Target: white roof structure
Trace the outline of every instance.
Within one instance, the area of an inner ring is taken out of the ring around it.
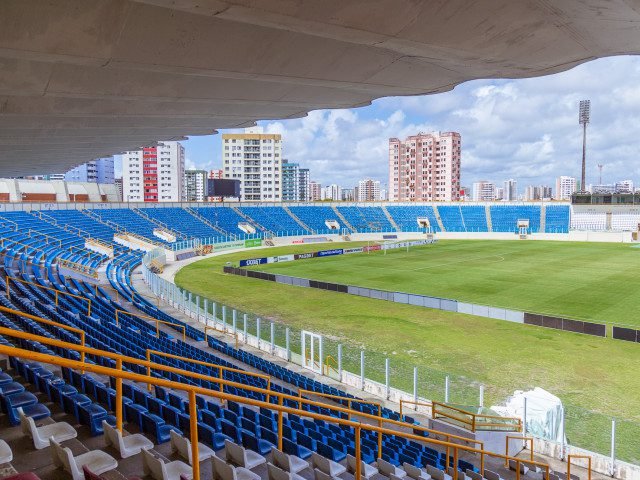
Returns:
[[[378,97],[442,92],[470,79],[531,77],[561,71],[597,57],[640,52],[640,5],[626,0],[242,0],[3,0],[0,4],[0,176],[38,174],[55,170],[64,171],[86,161],[163,140],[176,140],[185,135],[204,135],[220,128],[251,126],[256,120],[296,118],[318,108],[341,108],[365,105]]]

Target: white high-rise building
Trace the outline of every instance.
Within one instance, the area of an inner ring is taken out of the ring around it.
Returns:
[[[473,188],[472,201],[491,201],[495,200],[496,196],[496,188],[494,184],[490,182],[486,181],[473,182]]]
[[[359,181],[358,186],[358,196],[357,200],[360,202],[375,201],[380,201],[380,181],[367,178]]]
[[[339,185],[335,184],[330,184],[332,185],[327,186],[322,189],[322,200],[341,201],[342,189]]]
[[[513,179],[509,179],[504,182],[504,191],[503,195],[502,200],[507,201],[515,201],[518,199],[517,190],[517,181]]]
[[[204,170],[186,170],[184,175],[185,177],[184,183],[185,189],[185,200],[189,202],[203,202],[207,200],[207,186],[208,172]]]
[[[122,156],[122,178],[123,202],[179,202],[185,200],[184,183],[185,155],[184,148],[179,142],[171,141],[159,142],[156,147],[149,147],[134,151],[125,152]]]
[[[261,127],[246,128],[243,134],[222,134],[222,143],[223,173],[225,179],[233,179],[240,180],[240,201],[282,201],[282,145],[281,134],[264,134]]]
[[[571,199],[572,194],[577,191],[577,182],[575,177],[561,176],[556,179],[556,200],[567,200]]]
[[[634,191],[634,182],[631,180],[623,180],[615,183],[615,189],[616,193],[633,193]]]

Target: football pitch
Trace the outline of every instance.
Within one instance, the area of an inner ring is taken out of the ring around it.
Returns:
[[[389,356],[392,367],[392,386],[412,391],[411,367],[419,367],[419,395],[441,401],[444,375],[452,376],[452,402],[473,404],[479,383],[486,385],[485,404],[497,403],[516,390],[542,387],[561,398],[566,408],[568,440],[575,445],[607,454],[611,417],[618,420],[618,451],[622,459],[639,462],[640,414],[640,380],[636,367],[640,362],[640,345],[449,312],[445,312],[389,302],[223,274],[222,265],[247,258],[307,252],[346,245],[334,243],[251,250],[211,258],[188,265],[177,273],[176,283],[190,291],[266,319],[321,333],[345,347],[345,368],[358,372],[359,349],[366,350],[367,377],[383,381],[383,361]],[[525,241],[441,241],[434,245],[397,250],[321,258],[259,266],[255,269],[325,281],[450,298],[463,301],[602,322],[640,326],[639,311],[640,250],[624,244],[607,244]]]

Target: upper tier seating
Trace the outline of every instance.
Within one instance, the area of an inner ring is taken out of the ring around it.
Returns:
[[[229,207],[199,207],[194,209],[200,215],[216,227],[221,229],[230,235],[234,235],[244,237],[244,232],[238,228],[238,223],[250,223],[233,209]],[[254,225],[257,231],[259,229]]]
[[[640,211],[637,209],[632,209],[624,212],[612,211],[611,220],[611,229],[615,231],[637,231],[640,224]]]
[[[606,230],[606,213],[594,209],[578,210],[574,207],[571,217],[571,229],[578,230],[586,230],[597,231]]]
[[[31,255],[35,256],[31,260],[34,264],[46,260],[50,262],[55,259],[66,260],[90,268],[97,268],[102,262],[106,261],[107,257],[84,248],[85,239],[73,232],[64,230],[61,226],[54,225],[25,212],[3,212],[0,216],[0,235],[5,239],[3,250],[12,251],[23,251],[22,260],[28,260]],[[9,254],[5,258],[5,264],[9,263],[13,255]]]
[[[392,232],[396,230],[392,226],[381,207],[376,207],[338,206],[337,208],[347,221],[356,231],[361,233],[372,232]]]
[[[90,234],[91,238],[96,238],[110,243],[113,242],[113,236],[116,230],[108,225],[104,224],[89,216],[84,214],[77,210],[49,210],[44,214],[54,219],[60,224],[70,226],[71,228],[76,227]]]
[[[436,216],[432,206],[428,205],[417,205],[403,206],[389,205],[385,207],[402,233],[403,232],[416,232],[425,231],[417,224],[417,218],[422,217],[428,218],[430,223],[432,232],[438,232],[441,230],[438,224]]]
[[[446,232],[465,232],[467,231],[464,219],[459,205],[443,205],[437,207],[444,228]]]
[[[488,232],[488,228],[485,207],[477,205],[465,205],[459,207],[461,212],[466,232]]]
[[[324,221],[331,220],[337,221],[340,225],[342,223],[338,216],[332,208],[327,206],[292,206],[288,209],[295,215],[315,233],[318,234],[324,234],[335,233],[335,231],[329,229]],[[344,228],[343,224],[340,228]]]
[[[139,215],[132,210],[125,208],[118,209],[97,209],[93,212],[98,215],[101,219],[109,221],[121,226],[125,230],[160,243],[163,240],[153,234],[154,229],[159,228],[156,224]]]
[[[568,233],[569,228],[570,208],[568,205],[546,205],[545,210],[545,233]]]
[[[529,219],[529,227],[526,233],[538,233],[540,229],[540,222],[541,210],[540,206],[526,205],[492,205],[490,208],[491,213],[492,229],[495,232],[509,232],[518,233],[519,229],[517,223],[519,219]]]
[[[268,231],[272,232],[278,236],[285,235],[303,235],[311,232],[301,226],[281,207],[274,207],[239,207],[240,211],[252,219],[257,224],[263,227]]]
[[[180,208],[168,207],[170,208],[148,208],[144,209],[144,213],[148,215],[149,217],[166,225],[173,231],[181,234],[187,237],[198,238],[218,238],[223,239],[221,233],[202,222],[184,209]]]

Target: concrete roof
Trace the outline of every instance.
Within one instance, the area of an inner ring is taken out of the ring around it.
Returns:
[[[442,92],[470,79],[531,77],[565,70],[587,60],[610,55],[640,53],[640,2],[631,0],[161,0],[1,0],[0,5],[0,176],[32,174],[64,170],[96,157],[113,154],[154,142],[213,133],[215,129],[250,126],[258,119],[297,118],[314,109],[361,106],[383,96]]]

